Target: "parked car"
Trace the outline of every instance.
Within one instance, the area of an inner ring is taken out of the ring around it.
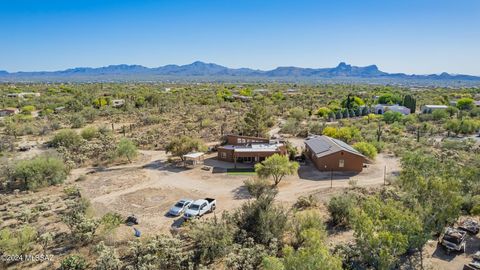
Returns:
[[[204,198],[206,199],[201,199],[197,200],[191,204],[185,212],[183,217],[186,220],[203,216],[205,214],[214,211],[216,207],[216,200],[212,198]]]
[[[25,152],[31,150],[32,146],[28,145],[24,145],[22,146],[21,146],[17,149],[21,152]]]
[[[169,209],[168,214],[172,216],[178,216],[182,214],[190,205],[192,202],[193,204],[193,200],[189,199],[181,199],[173,206]]]
[[[464,220],[466,221],[461,222],[458,228],[474,235],[478,234],[480,230],[480,226],[478,222],[476,220],[470,219]]]
[[[480,262],[478,261],[473,261],[473,262],[466,264],[463,269],[466,270],[479,270],[480,268]]]
[[[477,261],[480,261],[480,251],[478,251],[474,254],[473,254],[472,258]]]
[[[464,230],[456,229],[448,226],[438,242],[447,249],[447,253],[453,250],[463,252],[465,252],[466,246],[466,238],[467,232],[463,231]]]

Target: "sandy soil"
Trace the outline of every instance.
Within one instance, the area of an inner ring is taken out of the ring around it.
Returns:
[[[102,215],[110,211],[114,211],[126,216],[133,213],[140,218],[139,229],[144,233],[168,232],[172,227],[178,227],[181,223],[181,218],[166,217],[167,210],[178,200],[184,198],[196,199],[206,197],[216,198],[218,203],[216,214],[220,214],[223,210],[232,210],[250,198],[242,182],[249,177],[244,175],[236,176],[228,175],[219,168],[232,167],[233,164],[218,161],[213,158],[215,154],[209,156],[205,163],[217,169],[205,171],[199,167],[192,169],[178,168],[165,162],[169,157],[162,151],[142,151],[141,157],[135,163],[104,168],[83,168],[72,171],[70,178],[73,182],[80,175],[87,174],[86,180],[77,183],[83,191],[82,194],[90,199],[97,215]],[[398,163],[395,158],[379,155],[376,162],[359,174],[333,174],[333,189],[330,189],[330,173],[320,173],[308,163],[300,168],[298,175],[288,177],[280,184],[278,198],[279,202],[291,204],[295,202],[299,196],[317,193],[325,197],[339,191],[340,187],[348,187],[350,179],[356,179],[359,186],[379,185],[383,183],[383,169],[385,165],[392,170],[398,171]]]

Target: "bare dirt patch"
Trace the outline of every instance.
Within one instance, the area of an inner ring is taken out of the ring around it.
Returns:
[[[126,217],[131,214],[135,214],[140,220],[139,229],[146,233],[153,233],[166,232],[180,223],[179,219],[166,216],[168,209],[178,200],[184,198],[196,199],[210,197],[217,199],[217,215],[226,210],[231,211],[250,199],[249,195],[242,182],[252,176],[244,175],[229,175],[223,172],[204,171],[199,167],[192,169],[187,169],[173,165],[167,163],[168,156],[162,151],[142,151],[141,156],[134,163],[114,166],[108,168],[80,169],[71,172],[76,177],[93,169],[94,173],[87,175],[86,180],[77,183],[82,190],[82,195],[86,196],[91,202],[96,215],[100,216],[108,212],[117,212]],[[286,177],[279,186],[278,202],[291,206],[300,196],[314,194],[321,198],[327,198],[349,186],[349,179],[356,178],[359,186],[379,185],[383,183],[383,169],[386,163],[398,164],[395,158],[379,155],[376,162],[361,173],[354,175],[335,173],[332,190],[330,186],[330,174],[319,172],[311,166],[305,166],[301,168],[312,174],[307,179],[297,175]],[[214,167],[229,166],[233,164],[224,164],[215,160],[215,153],[206,157],[206,163]],[[129,229],[120,229],[119,232],[123,232],[130,237],[134,237]]]

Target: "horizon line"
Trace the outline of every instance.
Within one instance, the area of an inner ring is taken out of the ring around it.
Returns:
[[[306,67],[290,65],[282,65],[269,69],[264,69],[248,67],[231,67],[224,65],[216,63],[199,60],[194,61],[189,63],[183,64],[165,64],[157,66],[149,66],[138,64],[128,64],[124,63],[116,64],[112,64],[97,66],[75,66],[61,69],[41,70],[33,70],[27,71],[23,70],[13,71],[9,71],[4,69],[0,69],[0,71],[4,71],[9,74],[22,73],[30,73],[53,72],[57,72],[64,71],[72,69],[84,68],[95,69],[103,68],[115,66],[138,66],[146,68],[151,69],[173,65],[174,66],[183,66],[190,65],[195,63],[212,64],[220,66],[231,69],[250,69],[256,71],[271,71],[280,68],[291,68],[314,69],[323,69],[334,68],[338,67],[342,63],[349,65],[353,67],[363,67],[376,66],[380,71],[392,74],[418,75],[422,76],[429,75],[440,75],[444,73],[451,75],[463,75],[480,77],[480,75],[473,74],[457,73],[451,73],[447,71],[443,71],[434,73],[418,73],[396,72],[390,72],[380,69],[378,65],[374,64],[358,66],[349,63],[345,61],[340,61],[336,66],[330,67]]]

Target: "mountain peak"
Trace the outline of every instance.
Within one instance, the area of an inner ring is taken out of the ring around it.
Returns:
[[[480,85],[480,77],[448,73],[425,75],[409,75],[401,73],[387,73],[380,70],[376,65],[362,66],[354,66],[342,61],[334,68],[305,68],[290,66],[279,67],[271,70],[255,70],[247,68],[230,68],[213,63],[207,63],[200,61],[196,61],[190,64],[182,65],[169,65],[152,68],[136,65],[121,64],[94,68],[88,67],[79,67],[61,71],[41,72],[16,72],[10,73],[0,70],[0,82],[7,81],[91,81],[156,80],[176,79],[193,80],[203,80],[262,81],[268,80],[289,81],[338,81],[383,82],[390,83],[394,82],[407,83],[414,82],[443,84],[447,85],[453,83],[457,84],[460,82],[466,85]]]
[[[347,64],[344,62],[340,62],[336,68],[337,69],[348,69],[352,67],[351,65]]]

